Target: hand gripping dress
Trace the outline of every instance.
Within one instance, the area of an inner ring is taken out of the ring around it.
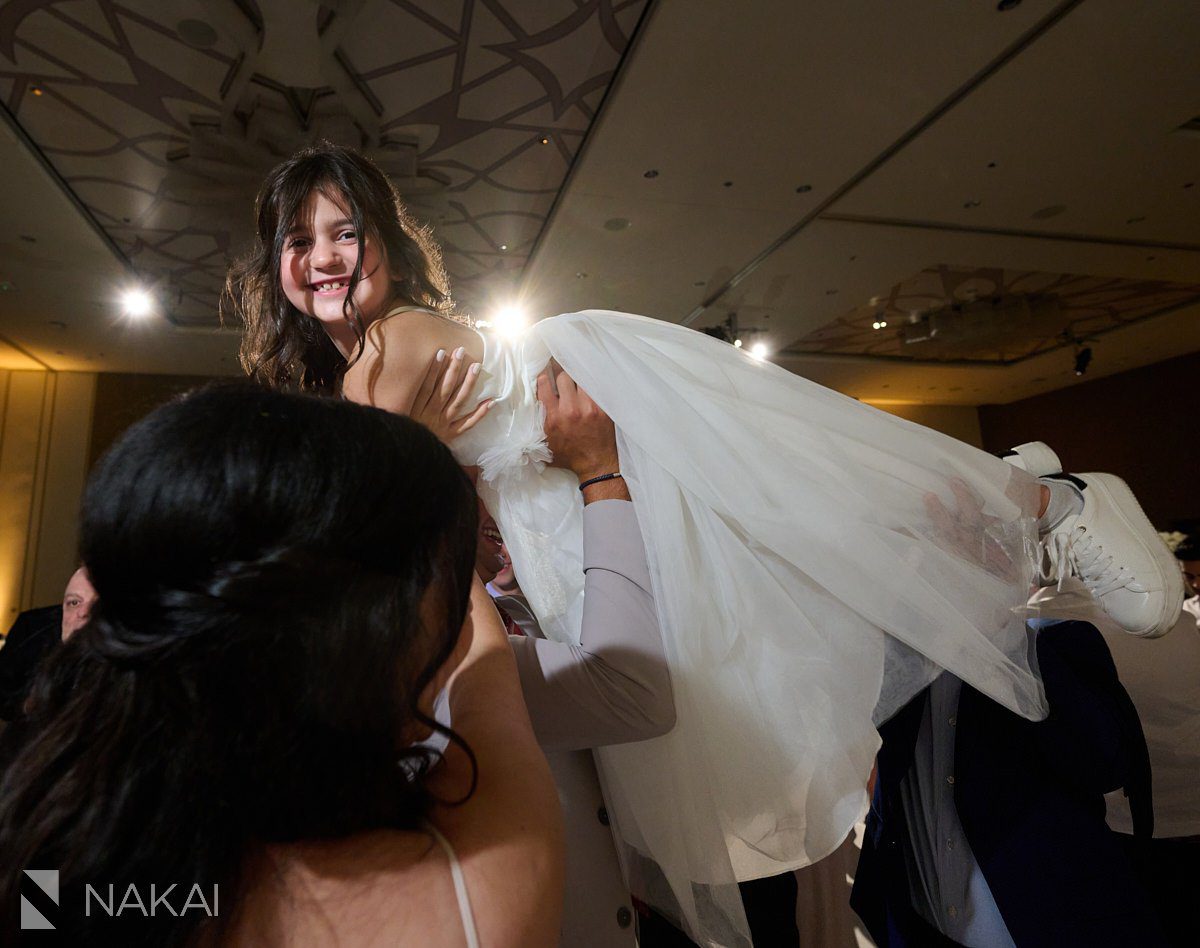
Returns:
[[[1028,658],[1023,608],[1035,573],[1037,481],[994,456],[850,399],[694,330],[652,319],[602,310],[545,318],[514,341],[487,335],[479,395],[497,400],[481,424],[453,444],[460,462],[480,465],[480,491],[506,539],[521,586],[549,637],[578,642],[582,594],[582,501],[575,476],[551,467],[535,390],[537,376],[553,357],[615,422],[623,474],[638,508],[677,706],[677,726],[665,737],[596,751],[609,811],[632,890],[683,926],[702,945],[750,944],[735,882],[776,874],[817,861],[838,847],[868,806],[865,786],[879,741],[875,728],[945,669],[1027,718],[1045,716],[1044,694]]]

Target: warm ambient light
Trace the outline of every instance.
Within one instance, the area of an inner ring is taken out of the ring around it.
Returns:
[[[764,343],[758,342],[753,345],[749,351],[750,355],[757,360],[763,360],[769,355],[769,351],[767,347]]]
[[[140,318],[149,315],[153,308],[153,298],[147,291],[139,289],[129,289],[122,294],[121,302],[124,313],[129,317]]]
[[[520,335],[528,327],[529,321],[527,313],[521,306],[513,304],[499,308],[487,323],[496,333],[504,337],[512,338]]]
[[[879,330],[887,327],[887,321],[876,321],[872,323],[873,329]]]

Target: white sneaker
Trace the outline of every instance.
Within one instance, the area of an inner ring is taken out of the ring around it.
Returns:
[[[1003,460],[1034,477],[1041,477],[1062,473],[1062,465],[1056,453],[1043,442],[1030,442],[1015,447],[1002,456]]]
[[[1135,636],[1156,637],[1168,631],[1177,619],[1183,599],[1182,577],[1176,561],[1145,515],[1127,484],[1112,474],[1092,473],[1079,475],[1049,475],[1049,479],[1069,481],[1079,489],[1083,497],[1083,512],[1066,518],[1043,539],[1045,581],[1061,583],[1068,576],[1077,576],[1105,611],[1118,624]]]

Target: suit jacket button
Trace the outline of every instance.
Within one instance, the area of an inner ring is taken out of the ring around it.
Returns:
[[[605,807],[600,807],[597,812],[597,816],[598,820],[602,825],[606,826],[610,825],[609,817]]]
[[[616,918],[619,927],[623,929],[630,926],[632,919],[632,914],[629,908],[622,906],[617,912]]]

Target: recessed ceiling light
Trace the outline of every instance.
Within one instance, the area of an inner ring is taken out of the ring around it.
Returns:
[[[124,313],[131,317],[140,318],[149,315],[153,308],[153,298],[146,290],[134,288],[125,291],[122,295],[121,302]]]
[[[29,88],[31,93],[35,96],[39,97],[43,95],[43,90],[40,86],[36,85],[31,85]]]
[[[187,44],[195,48],[209,48],[217,42],[218,34],[210,24],[201,20],[188,18],[180,21],[176,27],[176,34]]]
[[[1000,12],[1004,12],[1012,9],[1018,6],[1021,2],[1021,0],[999,0],[996,9]]]
[[[588,277],[588,273],[580,271],[575,274],[577,279],[584,279]]]
[[[796,193],[807,193],[812,190],[812,186],[807,184],[799,186],[795,189]]]
[[[728,188],[732,187],[734,183],[734,182],[730,180],[726,180],[728,181],[723,182],[723,187]]]
[[[649,179],[655,178],[659,176],[659,170],[651,169],[644,172],[643,177]]]
[[[606,230],[613,231],[620,231],[629,228],[631,223],[628,219],[616,217],[606,220],[603,225]]]
[[[548,145],[550,142],[550,136],[544,135],[539,138],[539,143],[543,145]]]
[[[500,244],[498,249],[503,252],[504,252],[508,250],[508,245],[506,244]]]
[[[997,163],[994,161],[989,161],[986,167],[989,169],[993,169],[997,167]]]

